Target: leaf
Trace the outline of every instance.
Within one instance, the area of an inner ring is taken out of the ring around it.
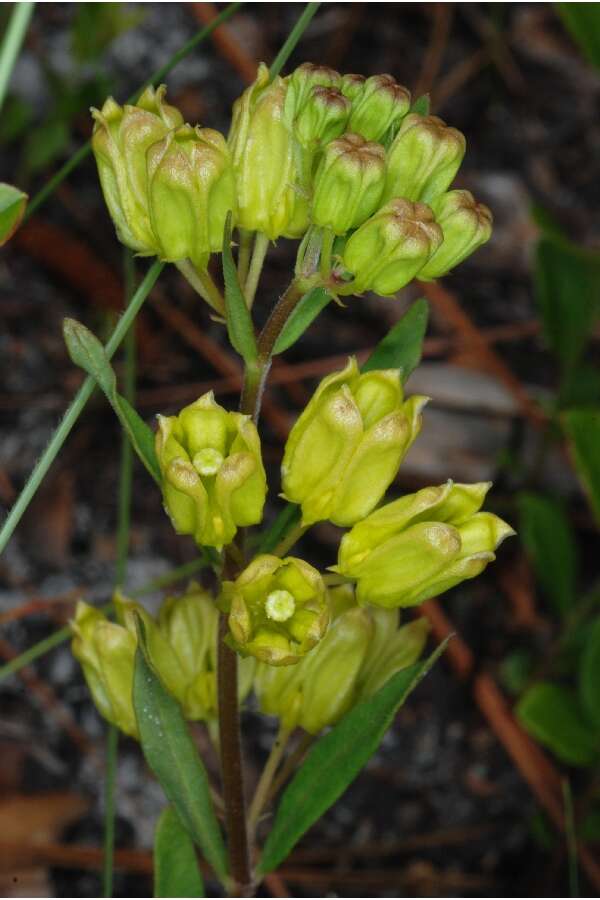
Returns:
[[[427,327],[429,308],[427,300],[421,298],[414,303],[407,312],[379,343],[371,355],[362,367],[362,372],[379,369],[397,368],[401,370],[403,383],[407,380],[409,376],[419,363],[422,355],[422,346]]]
[[[567,241],[542,236],[537,246],[535,268],[536,300],[541,316],[545,338],[550,348],[559,359],[564,371],[568,371],[577,364],[590,337],[600,306],[600,259],[581,252]]]
[[[579,46],[582,52],[595,67],[600,69],[600,6],[596,3],[574,2],[558,2],[556,6],[563,23]]]
[[[27,203],[28,195],[12,185],[6,183],[0,182],[0,246],[4,245],[12,236],[17,229],[23,217]]]
[[[578,685],[580,698],[583,710],[594,727],[600,732],[600,617],[597,617],[588,628],[586,639],[580,663]]]
[[[63,335],[72,361],[91,375],[105,394],[129,437],[136,452],[150,474],[159,485],[161,482],[161,474],[155,450],[154,434],[131,405],[128,400],[117,392],[116,376],[102,344],[90,330],[74,319],[66,318],[63,324]]]
[[[565,431],[571,443],[575,466],[579,477],[588,495],[590,504],[600,525],[600,411],[592,409],[569,410],[563,415],[562,420]]]
[[[242,291],[239,282],[236,268],[231,251],[231,213],[229,213],[226,220],[222,255],[225,290],[225,302],[227,317],[227,326],[230,342],[248,365],[256,361],[257,355],[256,341],[251,317]]]
[[[193,842],[172,807],[166,807],[160,816],[156,828],[154,842],[154,898],[205,897],[204,885]]]
[[[319,314],[332,299],[332,295],[322,287],[316,287],[306,293],[300,300],[285,324],[275,344],[273,353],[278,354],[284,352],[298,340]]]
[[[98,2],[93,4],[81,3],[76,8],[76,13],[71,26],[71,40],[73,55],[79,63],[88,63],[97,61],[113,40],[125,31],[141,23],[144,18],[144,13],[140,11],[130,11],[120,3]]]
[[[300,520],[301,516],[301,510],[300,506],[289,502],[279,513],[274,521],[266,531],[260,537],[256,552],[259,553],[270,553]]]
[[[220,829],[212,805],[207,774],[189,732],[178,702],[167,692],[149,661],[143,622],[137,616],[138,642],[135,659],[133,687],[133,700],[143,752],[149,766],[154,773],[182,823],[199,847],[219,878],[223,880],[227,872],[226,853]]]
[[[258,872],[264,874],[274,869],[284,860],[301,837],[344,792],[376,750],[399,709],[411,692],[426,674],[445,648],[446,640],[427,660],[398,672],[372,697],[351,709],[329,733],[319,739],[283,794],[258,867]]]
[[[572,528],[561,504],[552,498],[537,493],[521,493],[518,498],[518,506],[520,517],[519,533],[532,563],[537,578],[551,602],[556,612],[563,615],[570,611],[576,600],[578,569],[578,560],[577,545]]]
[[[429,115],[430,111],[430,95],[426,93],[417,98],[412,104],[410,111],[412,113],[416,113],[425,116]]]
[[[515,711],[518,718],[529,733],[553,752],[563,761],[573,765],[588,766],[597,759],[595,736],[589,728],[578,711],[576,700],[572,693],[561,686],[546,682],[539,682],[531,687],[523,696],[517,705]]]

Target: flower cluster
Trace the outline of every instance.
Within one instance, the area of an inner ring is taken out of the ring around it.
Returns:
[[[304,63],[289,76],[270,78],[268,68],[261,63],[255,82],[235,101],[229,138],[211,129],[185,124],[179,112],[164,101],[165,87],[147,89],[135,105],[119,106],[111,97],[95,115],[93,145],[105,198],[121,241],[139,253],[158,256],[165,261],[192,264],[200,272],[207,269],[210,253],[221,251],[227,212],[232,212],[232,224],[245,232],[260,232],[269,239],[302,237],[317,230],[323,247],[323,277],[328,287],[342,296],[372,290],[384,296],[394,294],[416,276],[426,280],[444,275],[486,241],[491,233],[491,213],[466,190],[449,190],[465,154],[465,136],[435,116],[412,111],[410,92],[388,75],[341,75],[328,67]]]

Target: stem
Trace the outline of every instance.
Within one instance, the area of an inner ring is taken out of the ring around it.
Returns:
[[[21,2],[14,5],[4,39],[0,48],[0,109],[1,109],[8,89],[13,69],[26,33],[35,4],[31,2]]]
[[[240,285],[244,285],[248,275],[254,232],[242,228],[238,228],[239,241],[238,260],[238,278]]]
[[[250,265],[244,288],[244,293],[248,309],[252,308],[264,262],[270,243],[269,239],[263,232],[256,232]]]
[[[278,75],[284,66],[319,7],[320,2],[312,2],[307,4],[303,12],[295,26],[272,63],[269,70],[271,82]]]
[[[323,231],[320,264],[320,271],[323,279],[327,279],[331,273],[332,263],[332,252],[335,239],[335,235],[331,228],[324,228]]]
[[[225,315],[225,305],[221,293],[214,282],[208,271],[199,271],[188,258],[175,263],[176,268],[178,269],[192,287],[202,298],[209,305],[217,312],[221,315]]]
[[[290,730],[285,728],[281,725],[258,783],[248,814],[248,824],[250,835],[254,834],[261,814],[266,804],[270,787],[291,734]]]
[[[124,102],[128,103],[135,103],[145,88],[151,85],[158,83],[168,74],[187,56],[220,25],[232,16],[242,4],[238,1],[229,5],[207,25],[198,32],[178,51],[172,56],[168,62],[153,73],[143,84],[140,88]],[[43,204],[59,185],[91,152],[91,141],[88,141],[71,157],[34,197],[28,206],[24,218],[25,222]]]
[[[276,778],[272,782],[267,798],[267,803],[276,795],[296,769],[303,759],[306,753],[315,739],[315,736],[305,732],[298,745],[288,758]]]
[[[288,533],[276,546],[271,552],[275,556],[282,557],[292,548],[308,529],[311,525],[303,525],[299,523],[294,527]]]
[[[20,520],[91,396],[95,387],[95,380],[88,375],[68,408],[63,419],[53,435],[45,451],[35,467],[0,531],[0,554],[4,549]],[[163,263],[155,260],[114,330],[112,335],[105,347],[105,351],[109,359],[113,356],[123,339],[141,306],[153,287],[163,267]]]
[[[225,644],[224,639],[228,631],[227,615],[220,614],[217,655],[218,675],[218,700],[220,743],[223,796],[225,808],[225,822],[229,845],[230,869],[234,884],[234,896],[248,896],[252,886],[246,820],[238,704],[237,673],[237,654]]]
[[[119,733],[117,727],[111,724],[108,729],[106,743],[105,809],[104,820],[103,863],[103,897],[108,898],[112,897],[113,891],[114,856],[115,818],[115,789],[117,756]]]

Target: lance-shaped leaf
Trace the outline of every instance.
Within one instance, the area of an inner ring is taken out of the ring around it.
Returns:
[[[587,492],[592,509],[600,525],[600,412],[596,409],[578,409],[567,412],[563,418],[563,424],[568,437],[571,443],[576,470]]]
[[[562,686],[547,682],[536,683],[523,695],[515,710],[518,718],[529,733],[558,756],[562,760],[573,765],[586,766],[598,759],[597,737],[586,722],[578,708],[575,695]]]
[[[192,840],[172,807],[168,807],[162,812],[156,827],[154,843],[154,898],[204,897],[204,884]]]
[[[401,370],[402,379],[404,383],[421,360],[423,342],[427,327],[429,310],[427,299],[421,298],[415,302],[400,320],[379,343],[362,367],[363,372],[378,369],[384,369],[397,368]]]
[[[428,671],[445,648],[447,640],[425,661],[398,672],[372,697],[351,709],[334,728],[317,742],[283,794],[272,829],[267,839],[257,871],[262,874],[272,871],[284,860],[301,837],[344,792],[376,750],[402,704]]]
[[[18,227],[23,217],[28,199],[28,195],[17,188],[9,184],[0,182],[0,246],[6,243],[12,236]]]
[[[238,280],[237,270],[234,262],[231,250],[231,213],[229,213],[226,220],[222,255],[225,290],[225,299],[227,326],[230,341],[235,350],[241,355],[248,366],[254,363],[257,357],[256,341],[251,316]]]
[[[316,287],[307,292],[300,300],[287,320],[275,344],[273,354],[280,354],[293,345],[305,332],[319,314],[332,299],[332,295],[322,287]]]
[[[227,874],[226,852],[221,832],[212,806],[208,776],[189,732],[179,704],[166,690],[149,660],[143,622],[137,616],[138,642],[135,660],[133,690],[133,701],[142,747],[147,763],[156,776],[182,824],[197,844],[219,878],[223,881]]]
[[[152,431],[141,418],[124,396],[118,394],[116,376],[102,344],[89,329],[74,319],[66,318],[63,324],[63,335],[72,361],[93,377],[106,396],[130,439],[135,450],[146,468],[156,482],[160,484],[161,477],[154,446],[154,436]]]

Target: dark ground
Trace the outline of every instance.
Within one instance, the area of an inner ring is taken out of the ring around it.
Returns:
[[[433,85],[433,110],[466,134],[469,146],[458,184],[473,190],[494,212],[497,228],[489,245],[445,281],[481,332],[491,335],[498,356],[536,398],[553,385],[554,372],[538,333],[529,265],[535,233],[528,211],[534,201],[554,215],[576,240],[600,247],[600,79],[584,64],[549,4],[326,4],[291,61],[323,61],[344,71],[389,72],[419,94]],[[470,692],[443,661],[418,689],[362,777],[301,844],[285,883],[294,896],[563,896],[567,888],[564,848],[559,840],[549,850],[534,799]],[[45,206],[0,259],[0,367],[0,501],[8,509],[80,380],[61,343],[61,320],[67,314],[104,334],[120,301],[121,251],[104,207],[92,160],[86,161]],[[98,398],[87,409],[0,562],[0,654],[22,651],[69,619],[75,594],[106,603],[113,578],[119,431],[108,408]],[[16,844],[39,832],[46,844],[102,845],[103,726],[89,699],[78,668],[65,645],[36,664],[33,684],[14,678],[2,685],[0,737],[0,831]],[[510,521],[515,474],[503,464],[509,448],[525,461],[535,450],[535,436],[512,393],[440,306],[434,304],[425,363],[410,386],[433,394],[422,435],[399,475],[398,492],[451,478],[498,480],[493,502]],[[231,371],[223,334],[174,271],[166,271],[139,328],[138,405],[145,418],[175,410]],[[494,672],[513,646],[546,639],[521,622],[509,572],[520,559],[515,541],[486,576],[444,598],[444,607],[475,654],[477,669]],[[144,13],[137,27],[116,39],[101,60],[117,97],[125,97],[199,27],[195,4],[131,5]],[[93,65],[74,67],[68,45],[74,5],[38,5],[29,39],[11,82],[15,93],[32,104],[38,123],[52,110],[48,68],[72,83],[97,75]],[[373,346],[416,294],[411,289],[400,300],[350,300],[346,311],[331,305],[285,361],[318,360]],[[231,102],[244,87],[240,76],[213,43],[207,43],[168,77],[169,96],[190,119],[226,130]],[[136,468],[129,587],[141,585],[194,555],[190,541],[174,535],[140,466]],[[123,739],[119,764],[117,848],[148,848],[163,796],[145,770],[136,743]],[[98,873],[64,866],[1,863],[0,895],[91,896],[101,891]],[[241,57],[271,60],[301,9],[298,4],[247,5],[230,25]],[[297,379],[271,390],[271,409],[264,419],[264,441],[274,486],[285,432],[315,381]],[[258,302],[265,313],[283,286],[293,257],[283,241],[271,254]],[[334,560],[336,534],[321,525],[302,544],[307,559],[328,566]],[[256,767],[273,733],[260,716],[248,711],[245,723],[248,755]],[[577,499],[575,482],[560,459],[548,462],[541,482]],[[116,873],[115,896],[145,896],[152,886],[134,871]],[[24,169],[19,142],[4,142],[2,178],[11,182]],[[68,156],[90,131],[84,105],[69,123]],[[7,622],[6,613],[33,599],[42,601],[40,610]],[[54,162],[20,186],[34,192],[57,166]],[[269,515],[278,508],[274,487]]]

